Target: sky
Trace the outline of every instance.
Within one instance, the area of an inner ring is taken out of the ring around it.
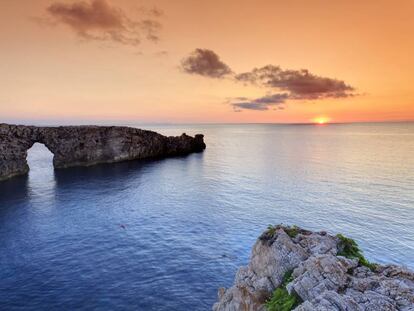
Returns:
[[[290,1],[268,0],[217,0],[205,1],[183,0],[0,0],[0,122],[29,123],[43,122],[88,123],[96,122],[191,123],[286,123],[392,121],[414,120],[414,0],[346,0],[294,0]]]

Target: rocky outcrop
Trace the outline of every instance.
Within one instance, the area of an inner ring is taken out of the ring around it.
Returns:
[[[295,227],[276,226],[271,228],[262,235],[253,247],[251,259],[247,267],[240,268],[236,275],[234,285],[228,289],[220,288],[218,301],[213,307],[213,311],[253,311],[276,310],[319,311],[338,310],[349,311],[414,310],[414,273],[404,268],[392,265],[385,266],[369,264],[362,256],[355,256],[356,244],[352,245],[353,241],[339,236],[332,236],[324,232],[311,232]],[[283,300],[285,308],[272,308],[265,303],[271,300],[276,301],[274,293],[276,289],[283,287],[289,298],[297,297],[297,304],[291,308],[287,307],[287,300]],[[354,255],[345,257],[347,252]],[[291,278],[285,280],[287,273]]]
[[[201,134],[191,137],[185,134],[178,137],[167,137],[154,132],[129,127],[103,126],[77,126],[41,127],[0,124],[0,180],[27,173],[29,169],[26,159],[28,149],[36,142],[43,143],[54,155],[53,163],[55,168],[63,168],[77,166],[87,166],[102,163],[107,163],[138,159],[165,157],[184,155],[194,152],[202,152],[206,147]]]

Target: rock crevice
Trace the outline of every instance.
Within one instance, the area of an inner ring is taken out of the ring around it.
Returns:
[[[179,156],[203,151],[206,147],[203,139],[203,135],[199,134],[192,137],[185,134],[175,137],[169,137],[150,131],[127,127],[107,126],[74,126],[44,127],[0,124],[0,180],[27,173],[29,169],[26,159],[28,149],[36,142],[43,143],[54,155],[53,164],[55,168],[63,168],[77,166],[87,166],[102,163],[108,163],[139,159]]]

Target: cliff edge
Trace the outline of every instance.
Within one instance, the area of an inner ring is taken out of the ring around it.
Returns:
[[[380,265],[369,263],[363,256],[356,243],[352,240],[341,235],[332,236],[324,232],[312,232],[296,227],[279,226],[269,227],[267,231],[262,234],[254,246],[248,266],[240,268],[235,277],[234,285],[227,289],[223,288],[219,289],[218,300],[213,307],[213,311],[286,311],[290,310],[301,311],[321,311],[336,310],[351,311],[414,310],[414,273],[406,268],[393,265]]]

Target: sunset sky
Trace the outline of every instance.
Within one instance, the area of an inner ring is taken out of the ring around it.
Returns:
[[[66,122],[128,121],[173,123],[188,122],[268,122],[282,123],[316,121],[322,119],[333,122],[384,121],[414,120],[414,0],[350,0],[344,1],[312,0],[290,1],[268,0],[215,0],[211,1],[173,0],[140,1],[134,0],[0,0],[0,122],[36,123],[62,120]]]

